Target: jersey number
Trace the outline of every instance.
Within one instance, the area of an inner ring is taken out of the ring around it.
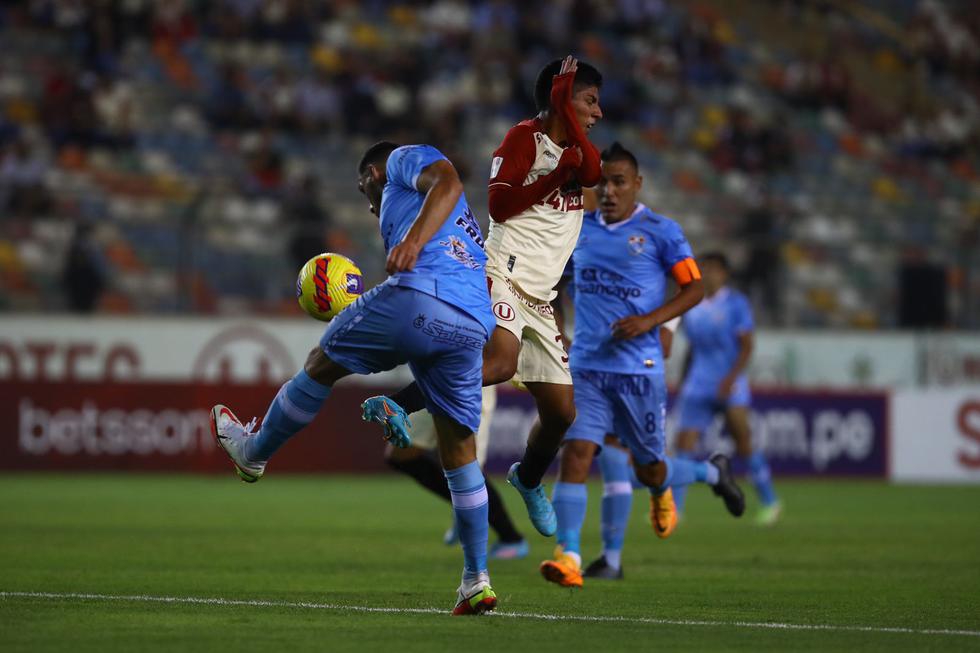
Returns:
[[[656,421],[656,417],[655,413],[650,412],[645,414],[645,429],[647,433],[655,433],[657,428]]]
[[[583,197],[581,193],[563,193],[560,189],[556,189],[539,204],[551,206],[554,210],[567,212],[582,209],[584,205],[583,202]]]

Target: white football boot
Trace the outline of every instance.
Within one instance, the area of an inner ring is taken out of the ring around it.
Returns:
[[[466,580],[465,575],[457,592],[457,602],[452,612],[452,616],[479,615],[491,612],[497,607],[497,597],[490,584],[489,575],[485,572],[481,572],[474,578]]]
[[[232,461],[241,480],[248,483],[253,483],[259,480],[264,474],[266,462],[252,462],[245,456],[245,446],[249,437],[254,435],[253,430],[257,421],[254,417],[247,425],[243,425],[231,410],[225,406],[220,404],[213,406],[211,414],[211,428],[217,443]]]

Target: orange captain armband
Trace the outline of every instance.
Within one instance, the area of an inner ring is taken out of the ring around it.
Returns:
[[[701,280],[701,273],[694,259],[689,257],[682,260],[675,264],[671,269],[671,275],[679,286],[685,286],[695,280]]]

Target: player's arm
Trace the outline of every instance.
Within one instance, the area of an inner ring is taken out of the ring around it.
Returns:
[[[555,169],[525,187],[524,182],[535,158],[535,148],[532,130],[523,128],[515,128],[510,131],[494,155],[488,191],[488,207],[491,218],[496,222],[502,222],[521,213],[542,200],[549,194],[570,180],[581,163],[583,153],[577,148],[568,148],[564,150]]]
[[[747,301],[741,300],[736,302],[736,309],[733,318],[733,328],[736,334],[739,349],[735,362],[719,385],[718,395],[722,398],[727,398],[736,379],[746,370],[754,348],[754,323],[751,311]]]
[[[424,168],[417,178],[416,187],[419,192],[425,193],[425,198],[416,220],[401,242],[390,250],[385,270],[390,274],[412,269],[422,248],[438,231],[450,216],[463,192],[463,186],[455,169],[448,160],[443,159],[435,162]]]
[[[655,327],[685,313],[699,303],[703,297],[703,289],[700,272],[693,258],[685,258],[674,265],[670,271],[679,288],[679,292],[662,305],[649,313],[622,318],[613,324],[613,336],[622,339],[629,339],[646,333]]]
[[[754,348],[754,337],[751,331],[738,333],[737,337],[739,348],[738,355],[735,362],[730,370],[722,380],[719,386],[719,395],[723,398],[728,396],[735,381],[747,368],[749,362]]]
[[[578,121],[571,103],[575,76],[577,68],[577,60],[569,55],[563,62],[560,73],[554,77],[550,97],[552,106],[564,124],[567,136],[570,143],[580,148],[582,152],[582,161],[575,176],[583,187],[592,187],[599,183],[601,175],[601,165],[600,154],[596,147],[590,142]]]

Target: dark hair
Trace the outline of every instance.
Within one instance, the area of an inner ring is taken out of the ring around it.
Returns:
[[[538,111],[544,111],[550,107],[550,96],[552,87],[553,77],[559,74],[562,64],[562,59],[557,59],[547,64],[539,73],[534,86],[534,100]],[[600,88],[602,84],[602,75],[596,68],[586,62],[578,61],[574,85],[587,87],[592,86]]]
[[[697,257],[697,260],[702,263],[711,262],[717,263],[719,265],[724,269],[726,273],[731,273],[731,268],[730,263],[726,255],[719,251],[714,250],[712,251],[706,252]]]
[[[386,160],[390,153],[401,146],[389,141],[379,141],[370,147],[363,155],[358,165],[358,174],[362,176],[369,165],[377,165]]]
[[[636,172],[639,170],[637,160],[633,153],[626,149],[617,141],[613,143],[601,153],[601,162],[625,161],[631,164]]]

